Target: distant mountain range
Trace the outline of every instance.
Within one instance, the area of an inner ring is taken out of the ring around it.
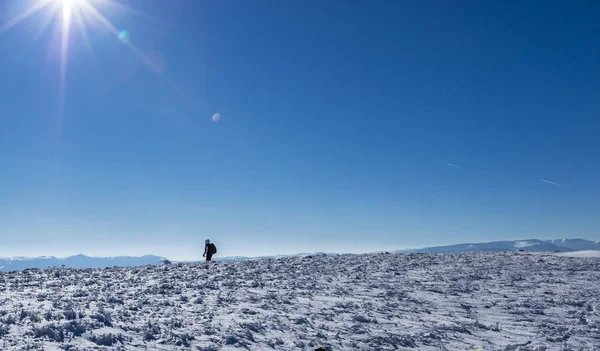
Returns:
[[[125,267],[147,265],[155,265],[160,263],[164,258],[159,256],[149,255],[138,257],[121,256],[117,257],[92,257],[84,255],[76,255],[64,258],[48,257],[26,258],[22,257],[10,258],[0,258],[0,272],[16,271],[31,268],[38,268],[43,269],[51,267],[82,268],[99,268],[116,266]]]
[[[553,252],[600,251],[600,241],[595,241],[580,239],[560,239],[550,240],[528,239],[526,240],[500,241],[481,243],[468,243],[444,246],[428,247],[419,249],[401,250],[393,251],[397,253],[452,253],[486,251],[517,251],[542,252]],[[43,269],[51,267],[82,268],[125,267],[160,264],[166,258],[153,255],[147,255],[139,257],[124,256],[114,257],[92,257],[84,255],[76,255],[64,258],[48,257],[26,258],[22,257],[10,258],[0,258],[0,272],[16,271],[31,268],[38,268]],[[312,255],[320,255],[335,256],[335,253],[314,252],[316,253],[301,253],[293,255],[281,255],[250,257],[244,256],[216,257],[215,261],[227,262],[263,259],[275,259],[283,257],[302,257]]]
[[[399,250],[394,252],[399,253],[455,253],[464,252],[487,251],[517,251],[540,252],[568,252],[590,250],[600,250],[600,241],[595,241],[580,239],[558,239],[550,240],[529,239],[525,240],[501,241],[482,243],[468,243],[444,246],[428,247],[419,249],[405,250]]]
[[[170,262],[177,263],[177,261],[172,261],[160,256],[151,255],[147,255],[139,257],[124,256],[112,257],[93,257],[80,254],[64,258],[50,257],[46,256],[31,258],[24,257],[4,258],[0,258],[0,272],[16,271],[34,268],[44,269],[52,267],[60,267],[82,269],[86,268],[123,267],[127,267],[149,265],[157,265],[162,263],[166,260]],[[284,257],[300,257],[312,255],[326,255],[330,256],[336,254],[316,252],[318,253],[301,253],[293,255],[258,256],[256,257],[237,256],[221,257],[215,258],[214,261],[226,262],[265,259],[269,258],[274,259]]]

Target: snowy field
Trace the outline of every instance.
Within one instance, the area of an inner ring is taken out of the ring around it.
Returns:
[[[571,257],[596,257],[600,258],[600,251],[594,250],[586,250],[582,251],[568,252],[559,253],[555,254],[558,256]]]
[[[600,350],[600,258],[514,253],[466,253],[461,254],[389,254],[294,258],[223,263],[217,263],[206,270],[202,264],[180,264],[160,267],[114,268],[78,270],[60,269],[0,273],[0,350],[314,350],[319,348],[330,350]]]

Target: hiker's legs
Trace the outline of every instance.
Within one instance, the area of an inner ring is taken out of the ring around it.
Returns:
[[[212,254],[208,253],[206,256],[206,267],[207,269],[210,263],[212,258]]]

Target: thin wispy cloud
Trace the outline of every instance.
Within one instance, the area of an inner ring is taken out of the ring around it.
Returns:
[[[568,187],[561,184],[547,180],[543,179],[541,179],[541,181],[546,183],[550,184],[564,188],[566,188]]]
[[[212,117],[212,121],[214,122],[218,122],[220,120],[221,116],[221,114],[219,113],[215,113]]]
[[[458,165],[457,165],[450,163],[444,163],[448,166],[460,169],[464,169],[464,168]]]

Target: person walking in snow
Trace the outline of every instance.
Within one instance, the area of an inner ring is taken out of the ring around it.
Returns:
[[[209,239],[206,239],[205,242],[205,248],[203,256],[204,257],[206,258],[206,263],[207,263],[206,267],[208,268],[208,263],[212,260],[212,256],[217,253],[217,251],[216,246],[212,243],[211,243]]]

